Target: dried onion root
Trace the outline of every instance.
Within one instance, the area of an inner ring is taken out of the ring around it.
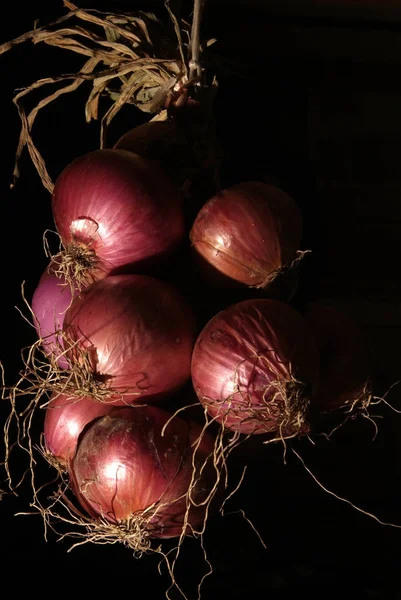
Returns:
[[[279,301],[254,299],[237,303],[215,315],[206,325],[197,338],[192,357],[192,382],[200,404],[203,408],[205,425],[203,431],[211,430],[215,438],[213,457],[217,480],[226,490],[232,485],[229,481],[229,463],[232,457],[239,456],[238,449],[254,436],[261,439],[261,451],[264,444],[282,441],[285,453],[287,441],[309,433],[309,411],[311,398],[318,373],[318,358],[314,340],[302,318],[294,309]],[[241,486],[241,479],[235,490]]]
[[[238,302],[222,310],[210,319],[198,336],[192,355],[191,374],[195,391],[201,403],[206,406],[211,416],[225,428],[244,434],[285,433],[296,434],[306,427],[310,403],[316,390],[319,374],[319,356],[314,338],[302,316],[293,308],[284,302],[268,299],[253,298]]]

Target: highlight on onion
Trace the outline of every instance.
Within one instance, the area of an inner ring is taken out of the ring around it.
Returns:
[[[223,190],[206,202],[197,215],[190,232],[190,238],[194,251],[217,272],[231,280],[247,286],[266,289],[277,276],[292,265],[303,254],[299,252],[302,235],[302,217],[299,209],[292,197],[277,187],[261,182],[247,181]]]
[[[368,342],[362,330],[352,317],[329,301],[315,300],[307,305],[303,314],[315,338],[320,355],[320,382],[314,403],[318,411],[325,412],[340,409],[351,411],[360,408],[367,408],[371,397],[370,358],[370,351]]]
[[[150,262],[159,261],[173,250],[183,238],[185,227],[181,201],[177,191],[164,172],[141,157],[126,150],[102,149],[90,152],[76,159],[62,171],[56,182],[52,199],[52,207],[55,224],[64,248],[59,257],[68,276],[69,274],[84,286],[110,273],[114,274],[143,266]]]
[[[221,311],[208,322],[197,338],[192,356],[192,381],[196,394],[210,416],[226,429],[243,434],[275,433],[281,438],[308,432],[308,410],[319,378],[319,356],[314,338],[302,316],[288,304],[270,299],[250,299],[235,304]]]
[[[75,397],[62,394],[53,394],[45,408],[45,415],[43,431],[44,443],[47,454],[47,459],[58,466],[66,468],[75,455],[79,437],[86,426],[94,420],[111,412],[114,407],[105,403],[97,402],[89,397]]]
[[[31,307],[33,315],[33,322],[43,350],[48,356],[52,356],[61,369],[68,368],[68,362],[63,353],[63,337],[58,333],[62,330],[65,314],[78,290],[72,281],[68,283],[62,274],[56,274],[59,266],[53,260],[45,269],[32,296]]]
[[[141,550],[148,549],[151,538],[171,538],[203,531],[215,483],[215,475],[212,457],[215,439],[206,431],[200,437],[201,427],[193,422],[188,422],[157,407],[144,406],[116,409],[110,414],[93,422],[82,435],[75,457],[70,466],[72,488],[79,502],[93,519],[93,527],[100,521],[104,529],[106,523],[133,548]]]
[[[80,293],[73,301],[65,316],[63,330],[64,343],[67,349],[66,356],[71,368],[69,393],[91,396],[95,399],[119,405],[124,405],[144,398],[155,400],[173,393],[190,379],[190,364],[192,350],[196,335],[194,318],[191,310],[181,296],[180,292],[170,284],[149,276],[124,274],[106,277],[95,282]]]

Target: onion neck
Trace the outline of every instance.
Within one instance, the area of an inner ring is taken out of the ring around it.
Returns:
[[[57,257],[59,265],[57,276],[63,276],[73,289],[75,286],[80,291],[101,277],[102,270],[100,267],[100,262],[93,248],[83,242],[73,241],[67,245],[63,251]]]

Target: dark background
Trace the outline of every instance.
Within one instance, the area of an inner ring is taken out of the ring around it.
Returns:
[[[299,203],[305,222],[304,247],[313,249],[303,269],[297,302],[324,296],[349,312],[365,330],[374,350],[376,394],[382,395],[399,377],[401,364],[400,335],[401,131],[401,25],[395,10],[363,12],[360,6],[349,12],[339,3],[320,11],[310,3],[288,3],[284,6],[210,1],[206,12],[203,33],[219,40],[216,49],[224,58],[247,66],[238,73],[219,72],[219,91],[216,110],[219,137],[227,153],[227,176],[234,179],[263,173],[273,176]],[[284,466],[281,447],[269,447],[249,456],[245,483],[230,504],[233,511],[242,507],[268,546],[264,550],[250,526],[238,515],[213,518],[205,539],[214,573],[205,583],[204,598],[292,598],[297,594],[329,598],[340,595],[368,599],[400,599],[401,529],[384,526],[321,490],[292,454]],[[42,231],[53,226],[48,192],[43,188],[26,152],[21,163],[21,177],[14,190],[9,190],[20,121],[12,99],[14,91],[42,77],[73,71],[82,61],[66,51],[26,43],[0,56],[2,144],[2,164],[0,173],[2,286],[1,291],[3,326],[0,357],[8,383],[15,381],[20,367],[20,349],[33,341],[33,334],[14,306],[23,307],[20,282],[25,281],[25,293],[29,298],[47,262],[42,246]],[[6,494],[0,504],[0,556],[3,571],[16,568],[15,584],[37,592],[55,593],[67,584],[73,593],[101,593],[104,586],[128,588],[131,597],[163,598],[168,579],[157,574],[157,560],[148,556],[136,561],[129,550],[121,546],[84,546],[67,554],[69,545],[50,533],[46,543],[40,516],[13,516],[29,509],[30,496],[22,490],[18,498]],[[363,420],[349,422],[329,443],[320,437],[314,446],[305,440],[295,446],[318,479],[329,489],[383,520],[401,525],[401,416],[380,405],[379,434],[373,442],[373,425]],[[83,107],[89,87],[66,96],[45,109],[34,130],[35,138],[53,178],[75,157],[98,146],[98,124],[85,125]],[[0,44],[32,28],[35,18],[45,22],[64,13],[61,3],[38,1],[31,5],[12,4],[1,25]],[[184,547],[178,573],[191,599],[203,564],[197,544],[189,540]],[[80,2],[83,8],[134,10],[143,7],[165,17],[162,2],[94,2]],[[110,133],[112,144],[123,131],[147,118],[133,109],[125,112]],[[387,400],[401,409],[399,388],[394,388]],[[0,406],[3,423],[8,413],[8,405]],[[57,588],[49,588],[49,574],[53,573]]]

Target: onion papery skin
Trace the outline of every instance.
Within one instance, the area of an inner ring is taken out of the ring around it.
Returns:
[[[189,380],[191,355],[196,336],[196,323],[191,310],[175,287],[151,276],[126,274],[107,277],[97,281],[82,291],[79,297],[75,298],[65,317],[63,331],[69,349],[67,356],[73,368],[81,351],[88,351],[91,357],[91,368],[94,379],[103,382],[108,395],[102,401],[122,405],[140,400],[144,397],[148,399],[157,399],[173,393]]]
[[[320,375],[320,382],[314,403],[317,409],[324,411],[360,406],[370,398],[370,375],[371,365],[370,346],[362,330],[351,316],[328,301],[317,300],[307,305],[303,314],[315,338],[320,355],[321,370]]]
[[[186,507],[186,495],[190,485],[193,471],[192,460],[194,462],[198,480],[190,495],[195,505],[205,501],[214,484],[215,476],[210,457],[214,448],[214,438],[207,433],[202,433],[202,441],[195,453],[192,445],[198,440],[201,430],[200,426],[192,422],[188,422],[176,416],[171,419],[171,415],[158,407],[145,406],[116,409],[113,413],[94,422],[83,434],[75,457],[71,467],[74,492],[81,504],[93,518],[95,514],[112,523],[126,522],[136,514],[144,519],[144,527],[152,538],[169,538],[181,535]],[[202,523],[205,516],[205,506],[192,506],[189,513],[189,525],[195,528]],[[162,429],[170,418],[169,423],[162,434]],[[200,470],[205,463],[206,467],[200,476]],[[192,532],[189,526],[185,533]]]
[[[221,311],[209,321],[198,336],[192,356],[192,380],[195,391],[200,401],[207,409],[209,415],[226,428],[244,434],[258,434],[276,432],[286,437],[293,434],[302,433],[308,431],[307,412],[319,375],[319,357],[315,341],[305,321],[297,311],[285,303],[269,299],[250,299],[235,304]]]
[[[229,278],[246,286],[265,288],[284,267],[288,267],[296,258],[302,236],[302,217],[299,209],[294,200],[282,190],[274,186],[255,181],[241,183],[221,191],[206,202],[197,215],[190,231],[190,240],[195,251],[216,270]]]
[[[164,172],[141,157],[126,150],[102,149],[90,152],[76,159],[62,171],[56,182],[52,199],[52,207],[55,224],[65,249],[64,256],[83,261],[82,270],[87,263],[87,277],[90,282],[111,273],[115,274],[155,262],[172,252],[183,238],[185,229],[181,200],[177,191]]]
[[[65,314],[71,303],[73,298],[78,294],[78,290],[71,281],[69,284],[64,277],[56,275],[58,264],[51,262],[44,271],[32,296],[31,308],[34,316],[33,321],[39,339],[42,340],[42,348],[47,355],[51,355],[61,369],[68,369],[68,362],[66,358],[63,354],[63,341],[62,336],[57,333],[61,331],[63,326]]]
[[[47,451],[62,467],[67,467],[75,455],[79,437],[86,426],[94,420],[111,412],[114,410],[113,406],[98,402],[89,397],[81,397],[79,398],[62,394],[53,394],[49,402],[46,406],[43,432],[45,445]]]

